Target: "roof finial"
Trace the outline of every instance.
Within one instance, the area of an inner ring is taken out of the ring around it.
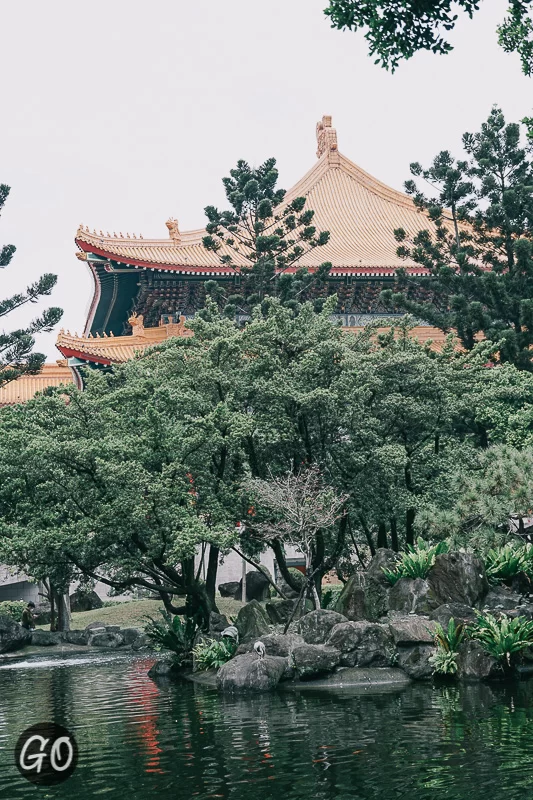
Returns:
[[[166,223],[166,225],[169,231],[170,238],[174,240],[178,244],[181,240],[181,233],[180,235],[178,220],[175,218],[169,218]]]
[[[328,161],[332,164],[339,163],[337,136],[336,129],[332,127],[332,117],[325,114],[320,122],[318,122],[316,127],[317,145],[317,158],[321,158],[326,152],[328,155]]]

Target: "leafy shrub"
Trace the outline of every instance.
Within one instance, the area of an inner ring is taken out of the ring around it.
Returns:
[[[533,577],[533,554],[531,546],[527,546],[520,543],[510,543],[498,548],[490,549],[485,557],[485,566],[488,579],[492,585],[509,582],[514,577],[520,573],[525,573],[529,577]]]
[[[233,657],[237,647],[237,642],[227,637],[225,637],[220,640],[216,640],[212,639],[201,642],[194,647],[193,652],[196,665],[200,671],[219,668]]]
[[[14,621],[20,623],[22,619],[22,614],[26,604],[24,601],[4,601],[0,603],[0,616],[6,616],[10,618]]]
[[[156,650],[165,649],[174,653],[175,660],[181,665],[190,661],[195,637],[199,627],[193,618],[187,617],[184,622],[179,616],[172,617],[165,609],[158,609],[163,621],[157,621],[151,617],[147,617],[148,621],[145,627],[145,632]]]
[[[497,660],[504,670],[509,668],[518,660],[519,654],[533,644],[533,621],[529,621],[524,617],[519,617],[512,619],[503,614],[498,618],[488,613],[484,615],[477,612],[477,620],[475,624],[469,627],[468,631],[471,637],[479,641],[487,653]]]
[[[323,609],[329,609],[334,610],[340,595],[344,587],[342,584],[340,585],[335,585],[329,586],[323,591],[321,604]]]
[[[429,660],[435,674],[449,675],[453,675],[457,672],[458,666],[457,662],[458,652],[458,648],[464,637],[464,626],[461,624],[456,625],[455,620],[451,617],[445,630],[438,622],[435,629],[435,643],[437,646],[437,651]]]
[[[426,578],[429,571],[434,564],[436,556],[447,551],[447,543],[442,541],[432,547],[421,538],[418,538],[416,546],[407,545],[407,551],[403,553],[395,567],[391,570],[384,567],[382,568],[385,575],[389,582],[393,585],[401,578]]]

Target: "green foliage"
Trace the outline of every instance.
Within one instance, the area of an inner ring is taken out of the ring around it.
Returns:
[[[341,593],[344,587],[343,585],[330,585],[323,591],[321,601],[322,608],[333,610],[335,610],[335,608]]]
[[[442,649],[438,649],[429,659],[429,663],[432,665],[434,674],[443,675],[454,675],[457,673],[458,667],[457,659],[458,653],[454,651],[449,651]]]
[[[435,643],[440,649],[449,652],[455,652],[463,640],[465,635],[464,626],[461,624],[456,624],[452,616],[449,621],[446,630],[438,623],[436,624],[435,631]]]
[[[163,621],[159,621],[147,616],[147,622],[145,628],[145,633],[151,641],[155,649],[162,649],[171,651],[178,664],[182,665],[190,661],[195,636],[198,630],[197,620],[189,617],[183,620],[178,616],[173,616],[163,609],[159,609]]]
[[[510,668],[517,660],[521,652],[533,645],[533,622],[523,617],[510,618],[503,614],[498,618],[490,614],[483,615],[478,613],[476,623],[468,628],[468,632],[471,637],[479,641],[488,654],[497,660],[504,669]]]
[[[443,33],[453,30],[458,18],[457,9],[462,9],[470,18],[479,8],[481,0],[362,0],[329,0],[329,5],[324,13],[329,17],[333,28],[355,30],[366,28],[365,37],[370,46],[370,55],[377,55],[375,62],[394,72],[401,59],[408,59],[421,50],[428,50],[434,53],[446,54],[453,49]],[[529,11],[532,0],[510,0],[508,15],[498,30],[500,44],[506,52],[517,52],[521,58],[523,72],[527,75],[531,74],[533,59],[531,36],[533,29]]]
[[[263,302],[267,296],[276,296],[288,307],[295,311],[311,285],[318,287],[324,286],[331,267],[329,262],[323,264],[311,273],[305,268],[298,268],[300,260],[315,248],[324,246],[329,240],[329,231],[319,232],[313,224],[314,211],[306,207],[306,197],[295,198],[290,202],[284,202],[285,191],[277,188],[278,172],[275,159],[271,158],[255,169],[241,159],[223,182],[230,210],[220,211],[212,206],[205,207],[205,212],[208,219],[203,245],[207,250],[218,253],[222,264],[233,268],[238,284],[228,290],[212,279],[205,284],[208,293],[227,318],[234,319],[237,314],[248,317],[253,306]]]
[[[237,642],[229,637],[224,637],[219,640],[209,639],[202,641],[195,646],[193,651],[196,668],[201,671],[212,669],[218,669],[231,659],[235,653],[237,646]]]
[[[484,559],[487,578],[491,584],[507,583],[514,577],[521,573],[526,574],[529,578],[533,577],[533,554],[531,546],[516,542],[496,548],[490,548]]]
[[[0,603],[0,617],[5,616],[9,617],[13,620],[20,623],[22,619],[22,614],[26,604],[24,601],[4,601]]]
[[[424,541],[422,538],[418,538],[416,546],[407,545],[407,551],[402,553],[395,568],[391,570],[383,567],[382,569],[389,582],[393,585],[401,578],[426,578],[429,571],[434,564],[436,556],[447,551],[448,547],[446,542],[442,541],[437,544],[432,546]]]

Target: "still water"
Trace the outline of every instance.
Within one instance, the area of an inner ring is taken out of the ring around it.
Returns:
[[[0,665],[0,799],[59,798],[122,800],[183,800],[211,798],[235,798],[239,800],[328,800],[409,798],[413,800],[486,800],[497,795],[509,800],[533,798],[533,681],[509,688],[483,685],[456,687],[411,686],[401,691],[359,695],[347,691],[338,693],[285,693],[245,698],[221,697],[211,690],[187,684],[155,684],[145,675],[153,659],[114,654],[64,660],[50,658]],[[63,725],[75,734],[81,754],[76,772],[61,787],[35,787],[21,778],[13,763],[13,749],[20,732],[30,725],[49,720]]]

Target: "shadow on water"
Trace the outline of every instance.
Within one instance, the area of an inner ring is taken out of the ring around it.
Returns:
[[[0,798],[90,798],[129,799],[221,798],[295,800],[311,798],[321,800],[408,798],[415,800],[485,800],[496,792],[509,800],[532,796],[533,684],[450,686],[413,685],[397,692],[366,694],[315,692],[236,697],[221,696],[211,690],[189,684],[155,684],[146,675],[152,659],[124,656],[62,659],[45,658],[0,670]],[[13,748],[21,731],[34,723],[52,720],[75,732],[81,755],[77,771],[65,784],[45,792],[22,780],[13,763]]]

